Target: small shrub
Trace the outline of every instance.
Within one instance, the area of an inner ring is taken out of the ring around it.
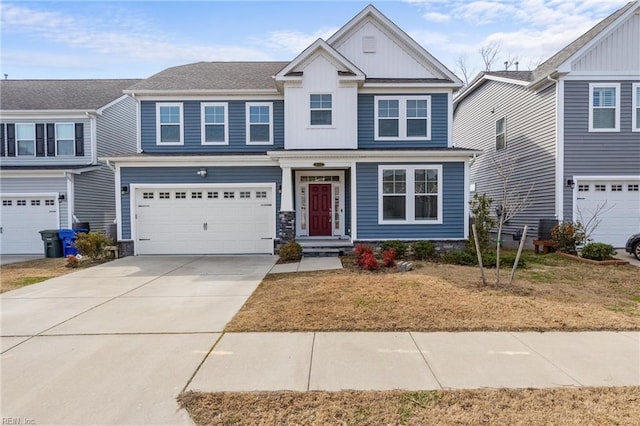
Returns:
[[[436,255],[436,248],[434,244],[430,241],[418,241],[413,244],[412,247],[413,252],[416,258],[420,260],[424,260],[434,258]]]
[[[607,244],[603,243],[597,243],[589,243],[584,246],[581,252],[581,257],[588,259],[600,261],[609,260],[613,259],[616,252],[612,245]]]
[[[374,256],[373,251],[373,247],[365,244],[358,244],[354,249],[354,254],[356,257],[356,263],[360,268],[364,268],[364,263],[366,257],[367,259],[369,255],[373,257]]]
[[[382,253],[383,257],[382,263],[384,267],[391,268],[396,266],[396,250],[392,248]]]
[[[79,266],[79,262],[76,256],[72,255],[68,255],[67,257],[66,255],[66,264],[65,266],[69,268],[76,268]]]
[[[384,242],[380,244],[380,248],[383,252],[393,248],[396,252],[398,258],[404,258],[406,254],[407,249],[407,245],[401,241],[395,240],[384,241]]]
[[[496,222],[491,215],[492,211],[491,207],[493,202],[493,200],[484,194],[475,193],[472,199],[469,201],[471,213],[473,217],[476,227],[478,243],[482,253],[488,250],[491,244],[490,231],[496,224]],[[470,252],[475,254],[476,250],[475,244],[473,241],[473,237],[471,237],[468,243],[468,245]]]
[[[361,267],[365,270],[371,271],[378,270],[380,267],[379,263],[375,257],[372,252],[366,252],[360,257],[361,261]]]
[[[559,251],[571,254],[577,254],[577,246],[584,243],[585,237],[584,228],[580,222],[572,223],[574,222],[564,222],[552,228],[552,241],[556,244]]]
[[[302,256],[302,248],[299,243],[294,241],[290,241],[282,246],[279,250],[278,254],[282,261],[295,261],[299,260]]]
[[[466,251],[454,251],[446,253],[442,256],[442,262],[449,264],[462,265],[469,266],[476,265],[477,261],[476,257],[472,254]]]
[[[75,247],[81,255],[94,259],[100,259],[105,256],[104,247],[111,245],[113,243],[112,239],[107,237],[102,232],[90,232],[88,233],[77,233],[74,245]]]

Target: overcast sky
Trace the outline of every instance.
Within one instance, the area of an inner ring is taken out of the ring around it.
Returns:
[[[370,2],[352,1],[160,1],[67,1],[47,2],[3,0],[0,5],[1,23],[1,72],[13,79],[134,78],[145,78],[171,66],[201,61],[253,61],[290,60],[319,37],[326,39],[366,6]],[[473,74],[483,69],[479,49],[491,43],[500,44],[500,51],[493,69],[503,69],[506,58],[518,57],[520,70],[534,67],[625,4],[627,0],[490,0],[476,1],[454,0],[371,1],[375,6],[443,63],[462,78],[455,61],[464,54]]]

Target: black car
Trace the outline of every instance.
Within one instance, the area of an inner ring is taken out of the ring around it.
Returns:
[[[630,237],[627,241],[625,247],[625,251],[632,254],[639,260],[640,260],[640,232],[639,234],[635,234]]]

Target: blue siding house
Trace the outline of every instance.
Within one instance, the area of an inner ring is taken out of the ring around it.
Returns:
[[[452,147],[452,98],[462,81],[374,7],[369,5],[327,40],[318,39],[290,62],[203,62],[169,68],[124,90],[138,105],[137,153],[104,158],[116,171],[118,239],[136,254],[185,254],[272,253],[278,243],[295,239],[303,244],[332,244],[349,246],[358,241],[427,240],[456,244],[468,239],[469,162],[478,151]]]
[[[532,71],[496,71],[482,73],[454,99],[454,138],[456,143],[484,151],[471,167],[471,184],[477,193],[485,193],[496,199],[501,190],[494,166],[502,158],[509,157],[519,163],[511,178],[512,188],[531,189],[529,205],[508,223],[507,232],[514,232],[528,224],[535,237],[540,219],[600,223],[591,233],[592,240],[623,248],[628,237],[640,231],[640,0],[629,3],[606,18]]]

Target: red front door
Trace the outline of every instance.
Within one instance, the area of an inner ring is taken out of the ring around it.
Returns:
[[[331,210],[332,188],[332,184],[309,184],[309,236],[332,236],[332,219]]]

